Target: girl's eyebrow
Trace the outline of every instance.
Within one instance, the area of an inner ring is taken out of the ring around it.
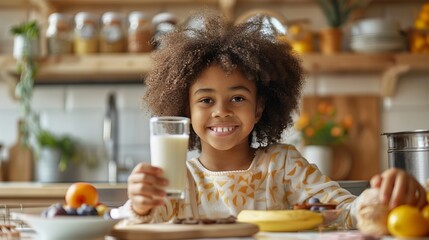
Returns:
[[[193,95],[195,95],[199,93],[204,93],[213,92],[216,90],[209,88],[202,88],[197,90],[196,90]],[[248,87],[240,86],[233,86],[228,89],[233,91],[236,90],[243,90],[247,92],[251,93],[250,89],[246,88]]]

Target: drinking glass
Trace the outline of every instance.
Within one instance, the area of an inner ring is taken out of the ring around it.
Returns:
[[[186,184],[187,174],[186,162],[189,140],[190,126],[190,122],[189,118],[172,116],[167,116],[163,117],[152,117],[150,120],[150,142],[151,164],[154,166],[162,168],[164,172],[162,176],[170,181],[166,190],[168,198],[184,198],[184,192]]]

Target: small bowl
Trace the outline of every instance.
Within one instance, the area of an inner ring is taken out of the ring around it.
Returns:
[[[400,34],[400,26],[398,22],[391,20],[380,18],[370,18],[368,19],[364,19],[357,22],[352,25],[351,30],[352,35],[381,35],[396,36]]]
[[[51,218],[46,218],[36,214],[13,213],[15,218],[23,221],[29,225],[37,234],[39,238],[37,239],[50,240],[55,240],[62,239],[60,240],[95,239],[104,238],[120,220],[121,219],[106,219],[100,216],[59,216]]]
[[[320,230],[342,230],[346,228],[347,216],[348,218],[349,213],[349,209],[331,209],[327,210],[320,211],[321,215],[322,214],[324,220],[322,224],[317,228]]]

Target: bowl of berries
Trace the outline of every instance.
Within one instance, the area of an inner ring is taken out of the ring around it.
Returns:
[[[317,230],[341,230],[346,228],[346,224],[349,213],[349,209],[337,208],[337,204],[323,203],[317,198],[313,197],[306,202],[302,204],[295,204],[293,208],[296,209],[305,209],[319,213],[323,216],[323,223],[318,226]]]
[[[48,240],[59,239],[69,240],[70,239],[103,239],[121,219],[115,219],[110,216],[110,210],[105,204],[98,202],[98,194],[96,188],[90,184],[86,183],[73,183],[68,189],[66,193],[66,200],[65,204],[60,203],[56,203],[46,208],[39,214],[14,213],[14,217],[18,218],[26,223],[37,233],[38,239]]]

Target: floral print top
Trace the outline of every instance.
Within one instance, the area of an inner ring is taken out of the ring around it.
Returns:
[[[250,166],[247,170],[213,172],[207,169],[195,158],[187,161],[189,183],[186,190],[187,197],[183,200],[167,199],[165,206],[154,208],[147,219],[147,222],[162,222],[171,221],[175,218],[225,218],[231,216],[237,216],[242,209],[257,210],[280,210],[291,209],[294,204],[300,204],[312,197],[318,197],[322,203],[334,203],[343,208],[350,208],[351,212],[348,222],[348,227],[355,227],[354,217],[356,197],[340,187],[338,183],[321,174],[317,167],[308,163],[301,155],[293,145],[278,144],[265,148],[261,148],[256,151],[255,156]]]

